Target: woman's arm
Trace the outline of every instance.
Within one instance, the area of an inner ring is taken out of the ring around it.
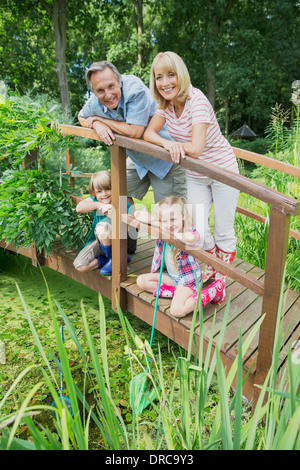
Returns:
[[[179,163],[180,157],[185,158],[185,153],[181,143],[165,139],[159,136],[159,133],[166,121],[165,118],[157,114],[155,114],[148,125],[144,134],[144,140],[151,142],[164,148],[170,152],[172,160],[176,163]]]
[[[207,130],[209,124],[204,122],[195,124],[192,128],[192,132],[191,141],[182,143],[183,148],[186,154],[187,155],[194,158],[198,158],[202,154],[205,147],[206,138]]]

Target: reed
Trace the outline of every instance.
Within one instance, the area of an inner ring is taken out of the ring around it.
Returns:
[[[113,400],[106,346],[106,329],[105,310],[101,296],[99,296],[99,321],[101,348],[101,358],[97,353],[95,341],[90,331],[83,303],[81,307],[84,331],[88,345],[88,354],[83,350],[71,322],[59,305],[53,302],[48,289],[48,298],[55,336],[58,357],[51,351],[52,362],[46,357],[21,292],[18,287],[20,298],[40,355],[44,365],[31,366],[24,370],[6,393],[0,403],[0,411],[11,393],[34,367],[40,367],[42,378],[25,397],[19,411],[0,418],[0,449],[40,449],[54,450],[61,449],[86,450],[90,448],[90,436],[91,422],[98,429],[104,449],[119,450],[159,450],[258,449],[299,449],[300,398],[297,393],[300,382],[300,362],[295,352],[290,351],[285,375],[278,381],[279,358],[282,330],[282,324],[278,321],[272,365],[252,416],[246,419],[243,410],[243,387],[242,362],[248,348],[265,317],[260,318],[244,341],[239,337],[238,354],[230,370],[226,371],[222,362],[220,350],[230,308],[230,298],[227,304],[220,334],[213,349],[213,338],[211,334],[205,355],[203,339],[201,333],[197,354],[194,338],[194,327],[192,327],[188,350],[184,356],[174,358],[174,371],[171,386],[167,385],[164,373],[160,349],[156,358],[148,342],[138,339],[126,316],[117,308],[126,340],[126,351],[129,361],[129,379],[133,377],[137,366],[144,372],[149,364],[148,375],[157,392],[157,397],[151,405],[157,414],[156,420],[149,424],[133,414],[133,420],[129,428]],[[93,382],[95,405],[91,408],[85,396],[85,385],[82,392],[77,386],[72,376],[66,351],[60,335],[57,313],[63,320],[66,328],[83,360],[85,380]],[[219,389],[219,402],[216,407],[214,419],[209,429],[205,425],[208,395],[216,370]],[[30,405],[30,399],[44,381],[50,392],[57,405],[57,409],[46,405]],[[61,369],[65,382],[65,393],[69,397],[74,415],[70,414],[66,406],[60,402],[55,369]],[[35,415],[42,412],[53,413],[53,431],[38,423]],[[21,422],[27,424],[31,437],[31,442],[17,438],[17,429]],[[196,305],[193,317],[193,326],[199,311],[200,329],[203,324],[203,313],[201,305]],[[175,394],[175,382],[180,379],[180,394]],[[175,417],[174,412],[180,400],[180,416]],[[235,392],[231,391],[235,378]]]

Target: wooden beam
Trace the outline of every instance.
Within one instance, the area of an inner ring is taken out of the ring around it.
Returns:
[[[81,273],[74,268],[72,259],[59,252],[54,249],[46,259],[43,254],[39,255],[39,261],[40,265],[46,266],[88,287],[93,290],[102,294],[111,301],[111,278],[100,275],[98,271],[90,271],[85,273]],[[0,242],[0,248],[3,248],[9,251],[15,252],[32,259],[32,246],[25,248],[23,246],[19,247],[15,247],[12,243],[8,245],[3,238]]]
[[[277,315],[280,315],[279,308],[280,297],[283,281],[284,283],[284,271],[287,255],[289,237],[290,217],[282,212],[271,206],[270,219],[270,225],[267,250],[264,287],[264,291],[261,314],[267,314],[260,328],[258,351],[258,357],[256,371],[255,383],[262,385],[272,362],[272,358],[277,320]]]
[[[32,264],[35,268],[36,267],[44,265],[44,253],[38,253],[36,246],[37,245],[33,242],[31,245],[31,254]]]
[[[112,292],[111,296],[112,300],[112,309],[117,312],[117,302],[118,302],[122,310],[126,310],[127,301],[126,300],[127,295],[125,290],[120,288],[120,282],[126,279],[127,275],[127,226],[121,222],[121,212],[127,212],[127,194],[126,171],[126,152],[124,148],[112,146],[111,149],[111,170],[112,192],[112,204],[115,210],[114,211],[112,225],[113,229],[112,242],[112,260],[113,264],[112,275]]]
[[[234,152],[237,158],[238,158],[252,162],[262,166],[277,170],[278,171],[300,178],[300,168],[284,162],[268,157],[261,155],[260,154],[243,149],[235,147],[233,147]]]

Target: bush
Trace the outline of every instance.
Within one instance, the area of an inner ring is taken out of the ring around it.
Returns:
[[[17,246],[29,247],[33,241],[39,253],[45,248],[46,255],[50,253],[56,238],[60,237],[65,247],[73,248],[81,245],[90,227],[90,218],[84,215],[79,217],[69,195],[75,191],[65,176],[60,179],[49,172],[42,173],[37,170],[15,170],[9,174],[0,186],[0,239],[5,238],[7,243],[13,243]]]

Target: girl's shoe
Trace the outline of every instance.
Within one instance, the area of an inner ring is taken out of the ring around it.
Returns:
[[[215,287],[216,292],[215,296],[211,301],[212,304],[222,303],[225,298],[225,283],[226,281],[222,279],[218,279],[212,284],[215,284],[214,289]]]
[[[215,281],[207,287],[201,290],[201,299],[203,308],[209,303],[216,303],[220,302],[224,300],[225,294],[225,285],[224,281],[220,279]],[[196,303],[198,296],[198,294],[193,294],[193,299]]]
[[[205,283],[210,279],[215,276],[216,272],[216,271],[212,266],[208,265],[206,265],[204,269],[203,276],[203,284]],[[215,256],[217,256],[217,249],[216,245],[210,250],[206,250],[207,252]]]
[[[235,257],[236,252],[225,252],[219,248],[217,248],[217,257],[226,263],[231,264],[232,264],[233,261]],[[216,272],[215,277],[216,280],[222,280],[224,284],[224,288],[223,293],[220,297],[219,299],[215,299],[212,303],[216,303],[221,302],[224,300],[225,296],[225,287],[227,276],[219,272]]]
[[[171,286],[162,283],[160,287],[159,296],[161,298],[173,298],[176,288],[175,286]],[[156,297],[157,295],[157,287],[153,295]]]

